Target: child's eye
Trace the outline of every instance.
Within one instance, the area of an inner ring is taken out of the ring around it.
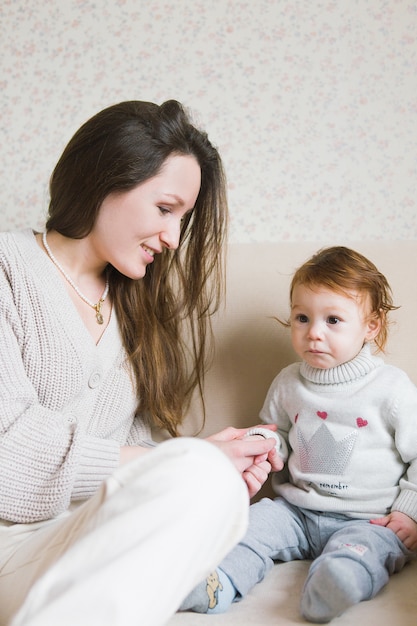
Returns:
[[[306,315],[302,314],[298,314],[295,319],[299,322],[302,323],[307,323],[308,321],[308,317]]]
[[[167,208],[162,206],[158,206],[158,208],[161,214],[163,215],[167,214],[171,212],[170,209]]]
[[[335,316],[329,316],[327,320],[328,323],[331,324],[338,324],[340,320]]]

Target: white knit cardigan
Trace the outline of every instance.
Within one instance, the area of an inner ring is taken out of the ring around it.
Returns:
[[[80,318],[57,269],[37,243],[32,230],[0,234],[0,520],[25,523],[49,519],[65,511],[72,501],[89,498],[118,465],[121,444],[153,445],[149,429],[135,415],[136,399],[114,313],[97,346]]]

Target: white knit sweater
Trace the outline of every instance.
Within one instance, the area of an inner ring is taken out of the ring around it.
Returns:
[[[285,448],[289,449],[288,465],[289,482],[281,482],[279,474],[275,474],[275,490],[294,505],[308,509],[338,513],[358,518],[367,519],[385,515],[392,510],[399,510],[417,521],[417,388],[400,369],[385,364],[383,360],[372,355],[369,347],[365,346],[355,359],[338,367],[326,370],[313,368],[305,363],[295,363],[281,371],[270,386],[260,417],[265,423],[276,423]]]
[[[29,522],[52,518],[69,508],[71,501],[89,498],[118,465],[121,444],[153,445],[149,429],[135,416],[136,398],[134,394],[114,313],[99,343],[95,344],[80,318],[58,271],[38,245],[33,232],[27,231],[0,234],[0,521]]]

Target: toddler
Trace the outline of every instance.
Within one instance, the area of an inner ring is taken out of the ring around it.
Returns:
[[[301,612],[304,618],[314,623],[327,623],[356,603],[373,598],[388,581],[390,575],[400,570],[415,554],[417,547],[417,388],[402,370],[387,364],[372,352],[383,352],[386,344],[389,312],[395,308],[387,280],[367,258],[345,247],[332,247],[320,251],[295,272],[290,289],[290,319],[283,323],[290,328],[292,344],[301,361],[284,368],[272,382],[261,412],[262,422],[277,425],[281,457],[286,462],[287,478],[280,473],[272,477],[276,499],[266,498],[251,506],[250,523],[246,536],[226,557],[215,572],[186,598],[180,609],[211,613],[223,612],[235,601],[243,598],[254,585],[262,580],[275,561],[312,560],[301,596]]]

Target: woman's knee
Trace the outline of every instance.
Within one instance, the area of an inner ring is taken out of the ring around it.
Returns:
[[[193,438],[181,438],[168,442],[178,455],[176,480],[181,480],[194,496],[200,493],[213,502],[217,499],[232,498],[242,502],[242,506],[248,507],[249,499],[247,488],[241,476],[226,455],[210,442]]]
[[[148,499],[156,498],[163,493],[168,494],[178,502],[184,500],[189,506],[203,506],[206,501],[208,507],[219,506],[228,502],[240,510],[248,508],[249,498],[247,488],[242,478],[226,455],[213,444],[196,438],[180,437],[162,443],[142,457],[119,468],[108,482],[107,495],[112,496],[121,489],[137,492],[136,502],[140,502],[142,496]]]

